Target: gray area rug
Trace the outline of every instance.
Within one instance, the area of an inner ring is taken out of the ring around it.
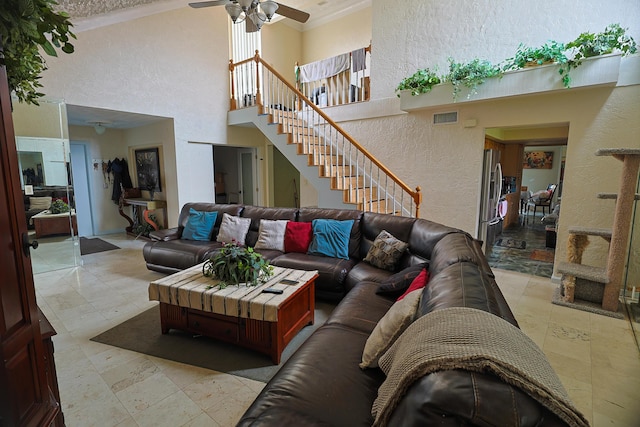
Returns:
[[[79,239],[81,255],[85,255],[97,253],[112,250],[119,249],[121,248],[99,238],[92,238],[80,237]]]
[[[90,340],[157,357],[243,377],[267,383],[295,351],[315,330],[325,322],[335,307],[334,303],[316,302],[314,325],[305,326],[285,348],[279,365],[274,365],[269,356],[253,351],[205,337],[172,329],[166,336],[161,333],[159,307],[158,305],[102,333]]]

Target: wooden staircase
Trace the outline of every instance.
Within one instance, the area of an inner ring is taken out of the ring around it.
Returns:
[[[632,209],[635,201],[640,200],[640,194],[635,193],[640,167],[640,149],[619,149],[601,149],[596,152],[596,156],[611,156],[623,162],[621,182],[618,194],[601,193],[596,197],[616,201],[614,221],[612,229],[569,227],[568,250],[568,262],[559,262],[556,271],[562,274],[559,299],[553,301],[557,303],[566,303],[573,307],[590,311],[595,307],[599,307],[606,312],[617,313],[618,309],[628,243],[631,226]],[[582,256],[589,243],[589,236],[601,237],[610,243],[606,266],[602,268],[582,264]]]
[[[245,97],[236,95],[234,83],[244,81],[257,82],[250,89],[252,104],[248,105],[255,114],[250,119],[294,166],[318,189],[321,206],[330,207],[350,208],[371,212],[418,217],[422,195],[419,187],[414,190],[403,182],[367,151],[310,100],[288,82],[268,64],[263,61],[256,52],[255,57],[235,64],[230,62],[231,88],[230,117],[236,109],[238,101]],[[329,189],[336,196],[327,196],[323,188]],[[267,83],[261,85],[260,80]],[[243,85],[245,93],[248,89]]]

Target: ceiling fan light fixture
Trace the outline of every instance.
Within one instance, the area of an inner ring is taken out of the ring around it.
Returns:
[[[264,13],[266,15],[266,19],[271,22],[271,19],[275,13],[279,6],[275,1],[270,0],[266,0],[259,3],[261,9]]]
[[[230,3],[224,6],[228,14],[234,23],[236,23],[239,17],[242,13],[243,12],[242,7],[235,3]]]
[[[259,30],[260,30],[264,22],[267,18],[265,14],[261,12],[257,12],[255,11],[248,16],[257,28]]]
[[[246,12],[250,9],[251,9],[253,2],[253,0],[237,0],[237,2],[240,6],[244,12]]]

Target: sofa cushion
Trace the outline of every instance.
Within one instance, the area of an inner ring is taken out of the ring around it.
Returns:
[[[253,247],[256,245],[259,237],[260,225],[262,220],[281,220],[296,221],[297,217],[297,209],[293,208],[273,207],[245,206],[240,215],[242,218],[251,218],[251,223],[245,239],[246,246]]]
[[[518,325],[496,284],[494,279],[484,274],[479,266],[470,262],[460,262],[447,267],[430,278],[429,285],[423,290],[424,294],[419,309],[419,314],[423,315],[439,309],[454,307],[470,307],[496,314],[516,326]]]
[[[312,222],[313,232],[313,238],[308,250],[308,254],[313,255],[320,255],[334,258],[349,259],[349,242],[350,232],[353,226],[353,220],[314,219]]]
[[[430,263],[430,271],[432,275],[436,275],[447,266],[461,262],[470,262],[480,266],[483,257],[478,251],[474,250],[474,239],[466,233],[452,233],[445,236],[434,246]]]
[[[285,252],[290,252],[307,253],[308,249],[313,237],[313,230],[311,222],[295,222],[291,221],[286,224],[284,243]]]
[[[191,207],[188,221],[183,231],[182,236],[183,239],[200,241],[210,241],[214,226],[217,216],[217,212],[198,212]]]
[[[326,324],[338,324],[364,332],[368,335],[373,331],[378,322],[395,302],[376,294],[378,284],[374,282],[361,282],[356,287],[349,291],[333,311]]]
[[[270,220],[262,219],[260,222],[258,239],[255,245],[255,249],[269,249],[284,252],[284,241],[285,229],[289,220]]]
[[[354,258],[361,259],[360,253],[361,229],[361,224],[363,213],[362,211],[355,210],[333,209],[309,208],[302,208],[299,210],[298,221],[303,222],[311,222],[316,219],[354,220],[349,239],[349,257]]]
[[[216,240],[217,242],[226,243],[235,242],[241,246],[245,246],[245,240],[251,221],[249,218],[244,218],[232,216],[225,213],[223,213],[223,219]]]
[[[415,278],[421,273],[423,269],[428,268],[428,263],[421,263],[406,268],[388,277],[378,288],[377,293],[383,295],[387,295],[395,299],[407,290]]]
[[[153,241],[146,244],[143,248],[143,255],[147,264],[163,266],[166,267],[163,271],[176,271],[185,269],[205,261],[211,253],[220,248],[223,244],[209,241],[208,242],[179,239],[167,241]]]
[[[423,260],[430,260],[432,257],[432,252],[437,243],[445,236],[452,233],[460,232],[460,230],[427,220],[423,219],[418,219],[414,222],[408,242],[410,254]]]
[[[385,230],[382,230],[377,236],[364,259],[364,261],[369,263],[379,268],[391,271],[395,271],[399,261],[408,246],[408,244],[398,239]]]
[[[243,209],[243,205],[229,204],[220,204],[200,202],[196,203],[191,202],[184,204],[180,212],[178,223],[178,235],[181,236],[189,217],[190,208],[200,212],[208,212],[215,211],[217,212],[217,216],[211,238],[211,240],[215,242],[224,213],[226,213],[232,216],[239,216]]]
[[[319,275],[315,282],[316,295],[322,298],[342,298],[344,294],[344,286],[343,284],[348,273],[355,265],[355,261],[351,259],[347,260],[343,259],[296,253],[286,253],[270,261],[275,266],[309,271],[318,269]]]
[[[358,365],[363,369],[367,368],[378,367],[378,360],[413,321],[415,318],[416,312],[422,293],[417,289],[409,293],[400,300],[393,304],[389,310],[379,321],[371,334],[367,340],[363,351],[362,362]]]
[[[413,225],[417,218],[403,217],[395,215],[364,212],[363,216],[362,225],[362,235],[360,247],[360,258],[365,258],[378,235],[384,230],[386,231],[402,242],[408,242]]]
[[[392,275],[392,272],[378,268],[366,262],[358,262],[349,272],[345,282],[345,287],[347,291],[349,291],[357,286],[361,282],[366,281],[382,283],[390,276]]]

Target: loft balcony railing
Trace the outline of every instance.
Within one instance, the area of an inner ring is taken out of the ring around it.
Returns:
[[[364,211],[418,217],[422,196],[420,186],[414,190],[401,180],[337,124],[310,99],[261,58],[257,50],[254,57],[235,63],[230,60],[230,110],[247,107],[258,106],[258,114],[270,114],[273,122],[280,124],[282,133],[289,134],[289,143],[298,144],[298,154],[307,155],[310,165],[318,166],[320,175],[330,179],[331,190],[343,191],[343,202],[355,204],[356,208]]]

